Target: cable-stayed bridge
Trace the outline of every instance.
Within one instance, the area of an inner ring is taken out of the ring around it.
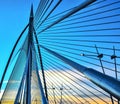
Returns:
[[[0,88],[2,95],[0,103],[3,104],[120,104],[120,39],[120,0],[83,0],[75,3],[75,1],[59,0],[41,0],[35,13],[35,15],[33,11],[33,4],[31,7],[29,21],[19,36],[11,52],[3,74],[1,78]]]

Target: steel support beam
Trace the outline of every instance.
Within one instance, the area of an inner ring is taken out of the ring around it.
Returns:
[[[38,79],[38,85],[39,85],[40,93],[42,98],[42,104],[48,104],[49,101],[48,101],[48,93],[47,93],[46,79],[45,79],[45,73],[44,73],[43,62],[42,62],[42,55],[41,55],[40,47],[39,46],[37,46],[38,54],[39,54],[39,59],[40,59],[40,66],[41,66],[41,70],[42,70],[43,83],[44,83],[45,95],[43,90],[42,84],[40,79],[40,76],[39,75],[38,67],[36,67],[36,75],[37,75],[37,79]],[[39,44],[35,30],[34,30],[35,39],[37,44]],[[37,65],[36,66],[37,66]],[[46,96],[45,96],[46,95]]]
[[[47,91],[46,80],[43,66],[42,57],[40,49],[40,46],[37,46],[37,48],[39,56],[40,64],[42,72],[43,81],[44,85],[44,88],[47,101],[48,99],[48,95]],[[35,30],[34,29],[35,39],[37,44],[39,44]]]
[[[27,96],[26,96],[26,102],[27,104],[31,104],[31,71],[32,71],[32,50],[30,49],[30,57],[29,57],[29,61],[28,61],[28,69],[27,69],[27,75],[26,75],[26,79],[27,79],[26,82],[27,84],[26,94]],[[30,47],[29,47],[30,48]]]
[[[32,52],[33,38],[33,22],[34,18],[33,13],[33,6],[32,4],[31,9],[29,21],[29,25],[28,38],[28,48],[29,46],[28,51],[28,55],[30,50],[30,54],[28,62],[29,66],[28,64],[27,74],[26,77],[27,75],[26,80],[27,78],[26,83],[26,102],[27,104],[31,104],[31,79],[32,65]]]
[[[48,104],[48,102],[44,94],[44,93],[41,81],[39,76],[39,72],[40,71],[36,70],[37,77],[40,90],[42,99],[42,104]]]
[[[47,51],[63,61],[64,62],[71,66],[75,69],[77,70],[86,76],[86,78],[101,88],[105,91],[109,93],[109,94],[113,96],[117,99],[119,100],[120,98],[120,81],[119,81],[112,77],[104,74],[95,70],[96,69],[88,68],[77,63],[61,55],[60,54],[53,51],[49,49],[44,47],[45,46],[40,46]]]

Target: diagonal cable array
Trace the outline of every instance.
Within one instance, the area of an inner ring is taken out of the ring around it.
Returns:
[[[114,78],[118,81],[120,80],[120,50],[119,46],[120,42],[119,40],[120,34],[120,18],[119,20],[120,14],[120,0],[113,1],[103,0],[99,0],[95,2],[80,10],[73,12],[79,7],[80,1],[75,1],[68,6],[67,1],[62,0],[58,1],[50,0],[48,4],[46,4],[46,8],[43,7],[44,10],[38,8],[36,13],[35,18],[34,26],[39,43],[35,43],[35,45],[41,47],[41,50],[42,59],[45,75],[48,95],[48,99],[50,104],[63,104],[61,103],[69,104],[73,104],[73,103],[77,104],[81,103],[86,104],[114,104],[119,103],[119,99],[118,99],[98,86],[94,84],[84,75],[61,60],[44,49],[41,46],[51,50],[73,61],[89,68],[92,68],[99,72]],[[42,72],[40,71],[40,75],[42,80]],[[37,11],[43,11],[42,14]],[[41,17],[37,16],[41,14]]]
[[[41,0],[36,11],[35,16],[33,16],[33,7],[31,7],[31,11],[30,15],[29,24],[25,28],[18,39],[13,49],[3,74],[2,79],[0,83],[0,90],[5,88],[0,103],[3,104],[9,103],[10,104],[75,104],[120,104],[120,52],[120,15],[120,0],[111,1],[107,0],[78,0],[74,1],[64,0]],[[21,38],[29,26],[29,29],[26,38],[22,39]],[[23,43],[17,48],[18,45],[21,39]],[[7,78],[7,83],[5,86],[4,84]],[[10,76],[7,76],[9,72]]]

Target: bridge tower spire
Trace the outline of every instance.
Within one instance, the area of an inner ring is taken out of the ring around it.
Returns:
[[[26,84],[27,82],[26,90],[26,94],[27,94],[26,98],[26,102],[27,104],[31,104],[31,80],[32,66],[32,52],[33,38],[33,22],[34,18],[33,13],[33,3],[31,6],[31,9],[29,21],[29,25],[28,38],[28,54],[31,54],[29,56],[29,60],[27,72],[27,77],[26,75],[27,79],[26,77],[27,81]]]

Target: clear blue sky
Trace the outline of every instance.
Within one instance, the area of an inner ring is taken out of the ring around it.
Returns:
[[[2,74],[4,69],[9,56],[12,48],[16,40],[21,32],[28,22],[29,20],[30,9],[32,2],[34,6],[34,11],[35,11],[39,2],[39,0],[0,0],[0,77]]]

